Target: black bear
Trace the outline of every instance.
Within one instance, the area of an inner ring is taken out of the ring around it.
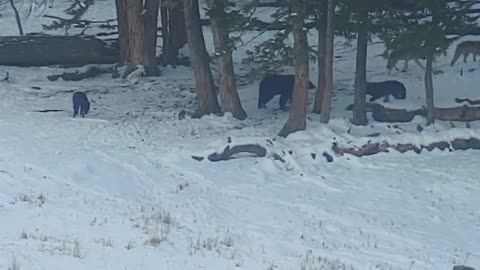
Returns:
[[[406,88],[403,83],[395,80],[386,80],[388,81],[372,82],[367,82],[366,87],[366,93],[372,97],[368,100],[371,102],[380,98],[383,97],[388,100],[389,95],[392,95],[396,99],[406,99]]]
[[[80,112],[81,117],[83,118],[88,112],[90,108],[90,103],[85,93],[80,91],[78,91],[73,94],[72,102],[73,100],[73,117],[77,116]]]
[[[265,109],[268,102],[276,95],[280,95],[279,105],[281,110],[286,110],[285,106],[287,102],[292,99],[295,76],[293,75],[270,74],[265,76],[260,83],[259,87],[258,108]],[[309,81],[308,89],[313,89],[316,87],[313,83]]]

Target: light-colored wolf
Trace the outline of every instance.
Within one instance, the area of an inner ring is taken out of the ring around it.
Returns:
[[[473,54],[473,59],[475,63],[476,61],[476,55],[480,55],[480,41],[463,41],[457,45],[454,55],[451,62],[451,66],[453,66],[460,56],[461,55],[463,55],[463,60],[465,64],[469,54]]]
[[[394,68],[398,71],[400,70],[396,67],[397,62],[402,60],[405,61],[405,65],[403,70],[402,71],[402,72],[406,71],[408,67],[408,63],[410,60],[414,60],[422,69],[426,68],[420,63],[419,59],[426,59],[425,55],[422,54],[414,51],[408,50],[402,51],[404,50],[400,51],[393,51],[388,55],[387,64],[388,74],[390,74],[393,67]]]

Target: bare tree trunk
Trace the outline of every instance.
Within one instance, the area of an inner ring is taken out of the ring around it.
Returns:
[[[220,105],[223,112],[230,112],[236,118],[243,121],[247,116],[246,112],[243,110],[238,93],[234,71],[232,55],[232,50],[229,38],[227,26],[227,20],[225,10],[225,0],[207,0],[208,7],[213,11],[210,17],[213,39],[215,47],[215,52],[216,60],[220,77],[219,80]]]
[[[435,110],[434,105],[434,97],[433,80],[432,76],[433,70],[433,60],[434,56],[432,51],[427,55],[426,59],[425,80],[426,105],[427,106],[426,125],[430,125],[434,123],[434,114]]]
[[[327,16],[326,18],[327,10],[327,6],[325,1],[320,1],[319,6],[317,10],[317,19],[318,23],[317,27],[318,31],[318,58],[317,62],[318,66],[318,73],[317,88],[314,105],[313,112],[320,114],[325,90],[325,66],[326,42],[326,38]]]
[[[157,34],[158,18],[159,12],[160,0],[145,0],[145,5],[143,9],[147,11],[143,14],[142,13],[143,19],[144,32],[143,57],[142,62],[144,66],[146,74],[151,75],[159,75],[156,57]]]
[[[307,104],[307,99],[309,80],[309,70],[308,43],[304,19],[305,19],[306,7],[306,0],[290,0],[290,4],[292,7],[292,21],[294,41],[295,77],[294,87],[291,106],[288,119],[279,134],[279,136],[286,137],[290,134],[301,130],[305,130],[306,126]]]
[[[184,2],[185,18],[186,30],[190,53],[190,58],[194,75],[198,105],[197,114],[200,117],[206,114],[216,113],[220,112],[218,101],[216,96],[216,92],[211,71],[209,64],[209,57],[205,46],[205,42],[201,25],[198,0],[183,0]]]
[[[166,54],[167,49],[168,45],[168,41],[169,31],[168,32],[169,26],[168,5],[167,0],[161,0],[160,9],[160,13],[162,29],[162,38],[163,42],[162,49],[162,56],[163,58]]]
[[[187,39],[185,25],[185,19],[184,6],[183,1],[179,0],[162,0],[162,25],[163,43],[162,60],[162,64],[167,65],[176,65],[178,62],[178,56],[179,50],[187,44]]]
[[[335,7],[334,0],[326,0],[328,9],[327,12],[327,20],[326,37],[325,39],[326,43],[325,66],[325,87],[323,99],[321,109],[320,122],[325,124],[329,122],[330,117],[332,94],[333,96],[333,67],[334,45],[334,28],[333,24],[334,12]]]
[[[14,12],[17,25],[19,32],[20,35],[24,35],[24,33],[20,17],[18,10],[15,5],[14,2],[14,0],[10,0],[10,4]]]
[[[366,75],[367,57],[368,35],[368,28],[367,30],[366,25],[368,18],[368,10],[364,8],[359,9],[360,24],[360,28],[357,34],[356,64],[355,83],[355,92],[354,101],[353,116],[352,123],[355,125],[365,125],[368,123],[366,111]]]
[[[124,0],[115,0],[116,6],[118,25],[119,38],[120,56],[120,64],[122,65],[128,63],[130,58],[129,40],[128,33],[128,29],[127,12]]]
[[[117,10],[117,16],[119,24],[119,35],[121,55],[123,64],[128,64],[130,67],[122,77],[126,77],[128,73],[134,70],[137,65],[143,65],[145,69],[145,75],[158,75],[158,72],[155,55],[156,43],[156,29],[157,27],[159,0],[146,0],[143,7],[143,1],[116,0]]]
[[[145,33],[141,19],[142,17],[143,8],[142,1],[135,1],[125,0],[126,18],[128,22],[128,26],[127,31],[129,43],[130,55],[129,63],[132,65],[137,65],[142,64],[143,56],[143,44],[145,41]]]

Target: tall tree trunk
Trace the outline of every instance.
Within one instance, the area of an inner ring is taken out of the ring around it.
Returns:
[[[162,25],[163,43],[162,60],[164,65],[176,65],[178,62],[178,57],[179,49],[183,48],[187,43],[187,39],[185,25],[185,17],[183,1],[175,0],[162,0],[164,3],[164,7],[162,7]]]
[[[125,77],[138,65],[144,65],[146,75],[157,75],[158,71],[155,57],[156,43],[156,29],[157,27],[159,0],[146,0],[143,7],[143,1],[116,0],[117,16],[119,24],[119,35],[122,64],[128,64],[131,68],[127,70],[123,77]]]
[[[160,9],[160,13],[162,29],[162,39],[163,43],[162,48],[162,56],[163,58],[166,53],[166,51],[168,46],[168,42],[169,30],[168,32],[169,26],[168,6],[167,0],[161,0]]]
[[[427,55],[426,60],[425,78],[425,82],[426,104],[427,108],[426,125],[430,125],[434,123],[434,97],[433,80],[432,76],[433,70],[433,61],[434,57],[433,52],[431,52]]]
[[[318,68],[318,73],[317,88],[316,92],[314,105],[313,112],[320,114],[325,90],[325,64],[326,44],[327,12],[327,6],[325,1],[320,1],[319,6],[317,10],[317,24],[318,36],[318,58],[317,62]]]
[[[294,41],[295,77],[294,87],[291,106],[288,119],[279,134],[279,136],[286,137],[290,134],[297,131],[305,130],[306,126],[307,104],[307,99],[309,80],[309,70],[308,43],[304,19],[305,19],[306,7],[306,0],[290,0],[290,4],[292,8],[292,21]]]
[[[156,57],[157,37],[157,32],[158,20],[159,12],[160,0],[145,0],[144,10],[147,12],[143,14],[144,33],[143,56],[142,62],[144,66],[146,73],[150,75],[158,75],[159,71],[158,69]]]
[[[322,103],[321,109],[320,122],[325,124],[328,123],[330,118],[331,104],[333,92],[333,67],[334,45],[334,28],[333,24],[334,12],[335,7],[334,0],[327,0],[327,20],[326,37],[325,39],[326,43],[325,66],[325,88]]]
[[[216,62],[218,67],[219,75],[219,84],[220,104],[222,112],[230,112],[236,118],[243,121],[247,116],[246,112],[243,110],[238,93],[234,71],[232,55],[232,50],[229,38],[227,26],[227,21],[225,9],[225,0],[207,0],[208,7],[212,10],[210,17],[213,38],[215,49]]]
[[[138,1],[124,0],[126,11],[126,17],[128,24],[127,32],[128,36],[129,43],[130,55],[129,63],[132,65],[138,65],[142,64],[143,56],[143,51],[145,39],[145,30],[142,23],[142,16],[143,8],[142,1]]]
[[[359,29],[357,35],[356,63],[355,82],[355,92],[354,101],[353,116],[352,123],[355,125],[365,125],[368,123],[366,111],[366,77],[367,57],[368,35],[368,30],[366,26],[368,18],[368,10],[364,8],[360,8],[359,13],[359,18],[360,22]]]
[[[123,65],[129,62],[130,56],[128,29],[127,12],[124,0],[115,0],[116,6],[118,25],[119,38],[120,56],[120,64]]]
[[[184,0],[185,19],[186,29],[190,53],[190,58],[194,75],[198,105],[197,113],[199,117],[207,114],[220,112],[218,101],[216,96],[216,92],[211,71],[209,64],[209,57],[205,46],[205,42],[201,25],[198,0]]]

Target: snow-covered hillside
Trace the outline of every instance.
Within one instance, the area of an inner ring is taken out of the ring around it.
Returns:
[[[415,126],[426,121],[418,117],[411,123],[394,125],[371,122],[368,127],[354,127],[347,121],[351,114],[344,108],[353,101],[353,84],[355,48],[338,38],[336,44],[335,79],[336,93],[331,124],[318,124],[318,115],[309,115],[308,129],[283,139],[276,136],[289,115],[276,109],[276,98],[266,111],[256,109],[258,82],[239,87],[242,104],[249,116],[246,121],[237,121],[230,116],[193,119],[179,117],[183,109],[193,109],[195,101],[191,69],[184,67],[162,68],[162,77],[126,80],[112,79],[109,74],[78,82],[49,82],[45,76],[64,72],[54,68],[23,68],[0,66],[0,76],[9,71],[10,81],[0,82],[0,269],[25,270],[95,269],[110,270],[178,270],[219,269],[272,270],[367,269],[451,269],[454,264],[466,264],[480,268],[480,182],[477,171],[480,151],[433,152],[429,153],[384,153],[369,157],[335,156],[335,161],[329,164],[322,158],[312,158],[312,153],[322,154],[333,141],[404,140],[423,142],[479,133],[479,124],[474,122],[469,130],[459,123],[453,130],[448,123],[438,123],[419,134]],[[437,106],[452,106],[456,97],[480,98],[478,63],[458,63],[452,68],[448,63],[453,53],[455,43],[450,52],[434,64],[444,73],[434,76]],[[393,71],[390,77],[385,70],[386,61],[376,56],[384,49],[380,43],[369,46],[368,80],[374,81],[396,78],[407,86],[407,100],[391,99],[389,107],[418,108],[424,104],[423,72],[413,61],[405,74]],[[222,162],[196,161],[191,156],[203,156],[223,148],[230,136],[232,143],[274,143],[268,151],[285,151],[285,164],[271,158],[243,158]],[[71,95],[74,90],[86,91],[92,103],[92,110],[85,119],[71,117]],[[115,17],[113,1],[96,0],[86,19],[109,19]],[[13,35],[18,32],[9,7],[5,7],[0,18],[2,35]],[[24,26],[27,32],[38,32],[47,19],[30,17]],[[48,14],[61,15],[67,1],[56,1]],[[244,49],[235,52],[236,69],[240,72]],[[316,64],[311,63],[311,78],[315,83],[317,76]],[[207,47],[212,50],[211,35],[205,27]],[[61,109],[65,111],[45,113],[33,112],[41,109]],[[378,138],[364,138],[375,132],[382,133]],[[313,30],[309,37],[314,43],[317,35]],[[271,33],[264,33],[252,47]],[[258,16],[268,16],[268,10],[262,10]]]

